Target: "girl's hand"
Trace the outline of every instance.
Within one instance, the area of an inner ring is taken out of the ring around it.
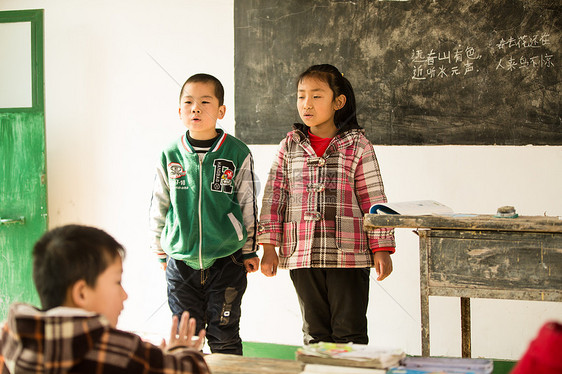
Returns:
[[[264,253],[261,262],[261,272],[265,275],[269,277],[275,276],[277,271],[278,261],[278,256],[275,249],[275,246],[271,244],[263,244]]]
[[[165,350],[170,350],[174,348],[183,347],[190,348],[199,351],[202,349],[204,342],[205,332],[204,328],[200,331],[198,337],[194,341],[193,337],[195,332],[196,324],[195,318],[189,318],[189,314],[186,310],[182,315],[178,330],[178,317],[173,315],[170,339],[167,345],[164,339],[159,347]]]
[[[374,253],[374,265],[376,272],[378,275],[377,281],[381,281],[391,274],[392,270],[393,270],[391,257],[389,251],[378,251]]]

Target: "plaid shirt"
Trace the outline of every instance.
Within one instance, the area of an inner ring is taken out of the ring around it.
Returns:
[[[395,247],[393,229],[379,229],[366,233],[363,229],[363,216],[373,204],[386,202],[381,176],[373,147],[361,129],[350,129],[335,136],[322,157],[318,158],[302,128],[296,128],[281,142],[279,152],[272,166],[264,192],[257,242],[273,244],[279,248],[279,267],[288,269],[305,268],[353,268],[373,266],[373,249]]]
[[[210,373],[201,353],[185,348],[179,348],[168,353],[149,343],[142,341],[137,335],[111,328],[107,320],[100,315],[73,308],[55,308],[46,312],[42,312],[27,304],[12,304],[7,321],[0,332],[0,373],[137,373]]]

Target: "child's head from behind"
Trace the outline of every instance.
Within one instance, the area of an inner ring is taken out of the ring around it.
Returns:
[[[212,75],[200,73],[202,74],[196,74],[187,79],[180,92],[180,100],[179,113],[181,121],[187,128],[194,139],[207,140],[216,136],[216,120],[224,118],[226,110],[224,104],[224,89],[220,81]]]
[[[335,111],[334,116],[334,123],[338,130],[345,126],[351,125],[359,127],[356,116],[356,104],[353,89],[350,83],[339,71],[336,67],[328,64],[316,65],[310,67],[299,76],[297,80],[297,90],[299,90],[299,86],[308,81],[312,81],[323,82],[330,90],[332,95],[332,99]],[[299,113],[303,117],[298,101]],[[343,101],[339,98],[344,97]],[[306,104],[300,103],[304,106]]]
[[[43,235],[36,243],[33,250],[33,279],[41,301],[43,309],[49,309],[60,306],[66,306],[77,307],[104,315],[114,327],[117,323],[117,319],[123,307],[123,302],[128,297],[121,285],[122,261],[124,254],[124,248],[112,237],[102,230],[92,227],[76,225],[67,225],[52,230]]]

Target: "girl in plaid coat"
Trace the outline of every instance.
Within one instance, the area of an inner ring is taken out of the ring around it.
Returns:
[[[381,229],[370,232],[363,231],[363,216],[373,204],[386,202],[380,171],[373,147],[357,122],[355,98],[350,82],[332,65],[314,65],[301,74],[297,82],[298,95],[297,106],[300,117],[305,124],[297,123],[282,142],[271,169],[264,193],[257,241],[265,248],[261,264],[262,272],[267,276],[275,276],[278,267],[288,269],[299,299],[303,321],[304,343],[327,342],[352,342],[360,344],[368,344],[366,309],[368,303],[370,268],[374,266],[380,282],[392,272],[391,254],[395,249],[393,229]]]

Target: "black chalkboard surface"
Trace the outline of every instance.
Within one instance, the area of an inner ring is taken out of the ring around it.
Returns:
[[[313,0],[235,0],[235,104],[236,136],[250,144],[277,144],[299,119],[296,107],[296,77],[312,64],[329,63],[337,66],[351,82],[356,94],[359,122],[373,143],[384,145],[425,145],[456,144],[479,145],[562,145],[561,96],[562,2],[558,0],[469,0],[386,1],[366,0],[345,1]]]

